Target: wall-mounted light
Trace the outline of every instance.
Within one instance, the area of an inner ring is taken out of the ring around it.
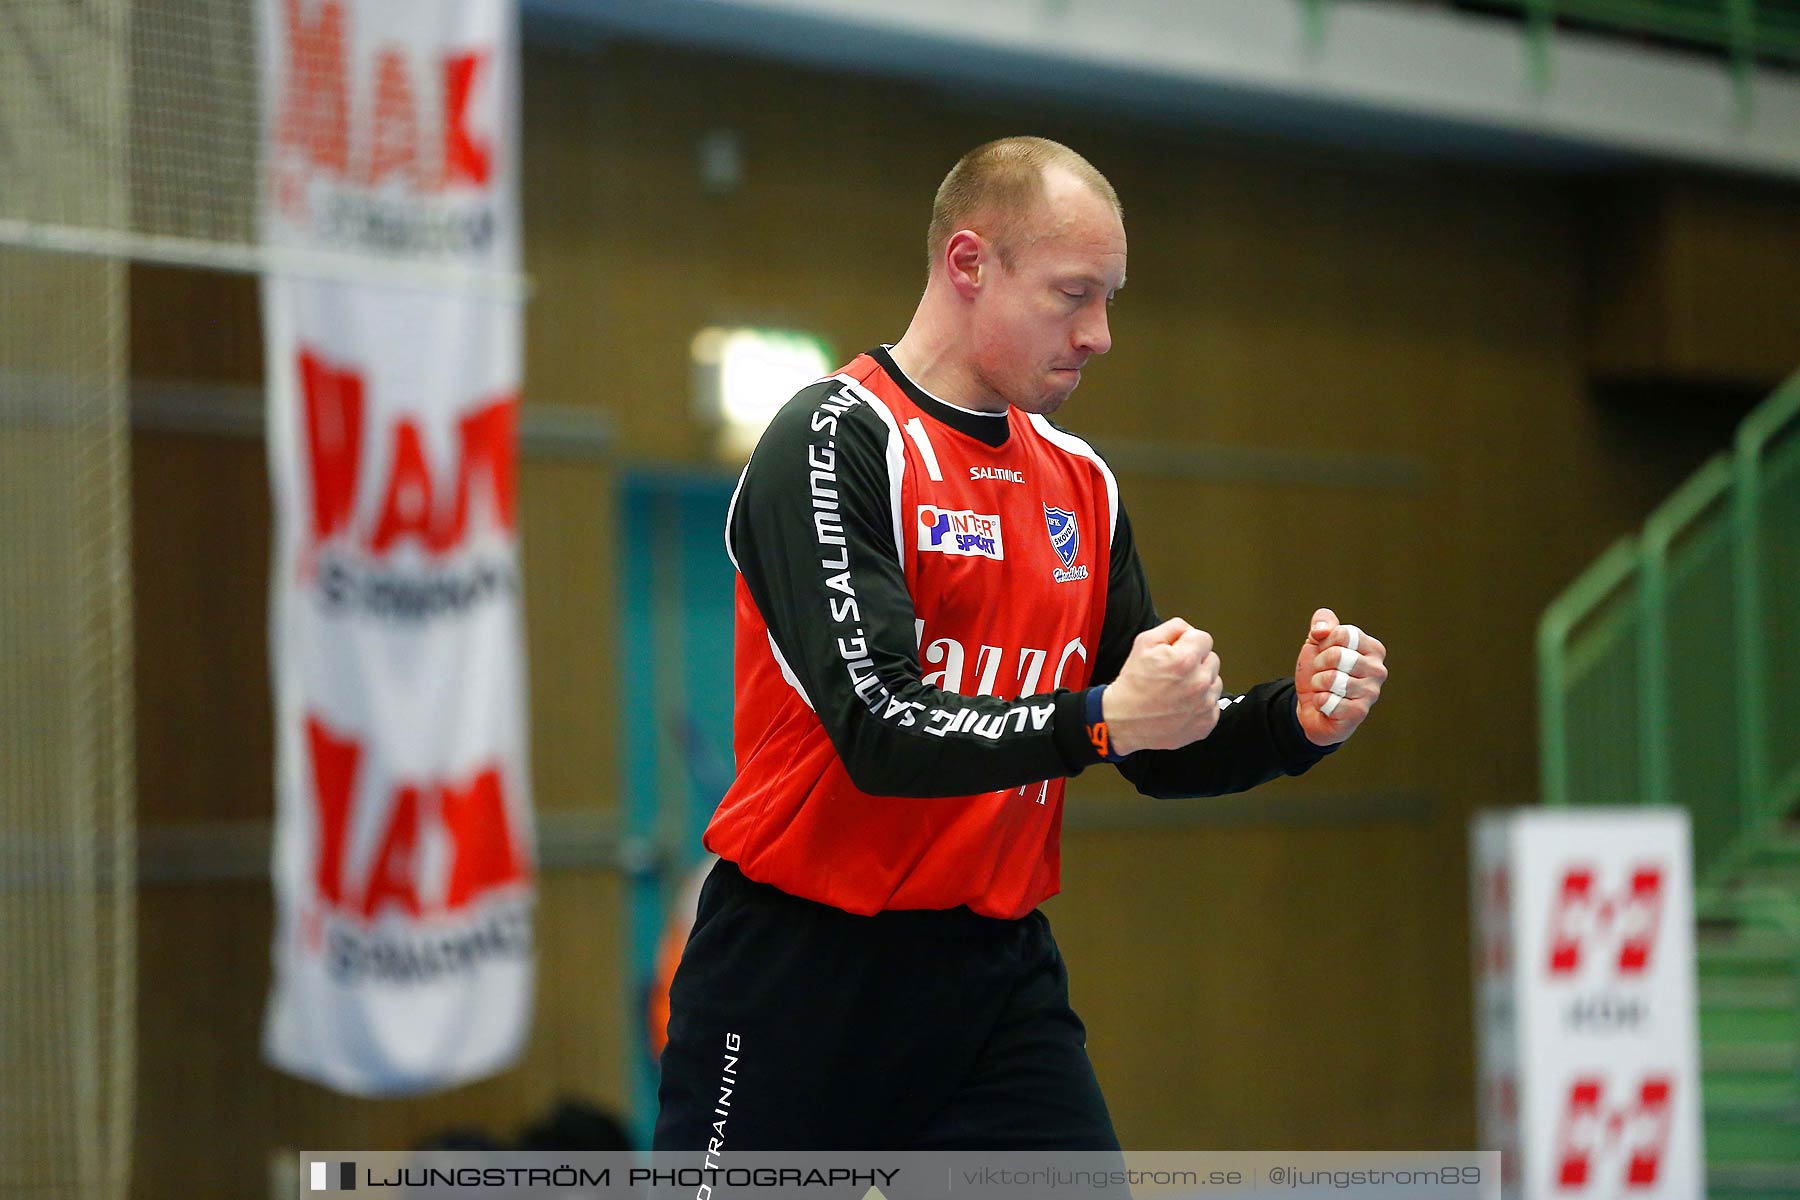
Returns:
[[[829,346],[816,336],[795,331],[751,328],[706,327],[694,336],[691,346],[695,412],[716,430],[716,449],[722,458],[737,461],[745,460],[776,411],[799,389],[827,374],[834,364]]]

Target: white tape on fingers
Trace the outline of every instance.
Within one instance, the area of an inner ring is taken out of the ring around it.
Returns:
[[[1360,630],[1354,625],[1345,626],[1347,633],[1347,642],[1344,648],[1353,653],[1358,650],[1360,639]]]
[[[1347,697],[1349,678],[1346,672],[1340,669],[1335,674],[1330,686],[1330,691],[1337,697]]]
[[[1326,697],[1321,707],[1322,714],[1328,717],[1332,715],[1342,698],[1339,694],[1331,694]]]
[[[1348,646],[1340,647],[1338,669],[1341,673],[1348,674],[1353,672],[1360,657],[1356,651]]]

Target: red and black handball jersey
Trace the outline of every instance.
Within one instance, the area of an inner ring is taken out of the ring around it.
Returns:
[[[1086,442],[1036,415],[979,413],[949,405],[918,388],[880,348],[792,397],[765,432],[737,486],[727,523],[727,548],[737,570],[734,739],[737,775],[707,827],[703,843],[759,882],[854,913],[965,906],[988,916],[1016,919],[1059,891],[1060,823],[1065,779],[1102,760],[1085,726],[1086,690],[1116,678],[1137,633],[1159,623],[1111,471]],[[1182,749],[1131,754],[1117,766],[1145,795],[1216,796],[1305,770],[1330,751],[1307,741],[1296,719],[1294,681],[1285,678],[1225,700],[1213,734]]]

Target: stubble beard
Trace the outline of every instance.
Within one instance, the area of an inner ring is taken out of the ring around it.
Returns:
[[[1074,387],[1060,391],[1039,391],[1024,397],[1014,394],[1004,387],[998,386],[985,370],[977,367],[974,373],[976,382],[988,393],[1005,401],[1010,408],[1015,408],[1027,414],[1048,416],[1058,411],[1072,394]]]

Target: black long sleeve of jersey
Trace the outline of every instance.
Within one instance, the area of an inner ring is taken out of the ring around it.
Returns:
[[[888,469],[890,429],[866,404],[835,411],[826,403],[838,386],[827,380],[804,390],[784,407],[761,439],[739,485],[728,524],[729,550],[784,666],[820,720],[856,787],[873,795],[944,796],[975,794],[1073,775],[1100,760],[1085,731],[1086,690],[1062,689],[1014,700],[960,694],[925,685],[918,655],[915,613],[901,564]],[[1207,740],[1175,751],[1140,751],[1118,765],[1142,793],[1159,796],[1205,796],[1242,790],[1282,774],[1299,774],[1327,752],[1307,742],[1295,716],[1293,683],[1277,680],[1233,699]],[[1115,526],[1104,621],[1091,682],[1097,686],[1116,678],[1139,631],[1159,624],[1122,505]]]

